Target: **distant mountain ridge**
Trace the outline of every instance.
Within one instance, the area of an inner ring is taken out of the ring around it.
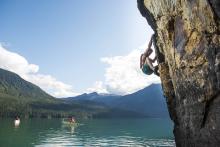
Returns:
[[[119,108],[123,110],[126,110],[135,112],[151,117],[168,117],[168,113],[166,105],[165,99],[163,96],[162,89],[160,84],[153,84],[149,86],[132,94],[127,95],[123,96],[113,95],[99,95],[99,94],[95,92],[88,94],[84,94],[74,97],[65,98],[64,100],[65,100],[69,102],[76,102],[91,101],[99,103],[108,106],[112,108]]]

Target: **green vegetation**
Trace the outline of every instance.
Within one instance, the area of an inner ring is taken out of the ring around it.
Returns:
[[[2,69],[0,69],[0,117],[13,117],[17,116],[29,118],[30,117],[42,117],[46,118],[57,117],[62,117],[75,116],[79,118],[105,117],[119,117],[123,116],[128,117],[141,116],[136,113],[117,109],[112,109],[102,104],[94,102],[89,101],[73,102],[69,102],[62,99],[58,99],[51,96],[45,92],[37,86],[27,81],[26,81],[16,74]]]
[[[55,98],[49,95],[37,86],[31,83],[24,80],[16,74],[2,69],[0,69],[0,117],[13,117],[17,116],[26,117],[67,117],[71,115],[85,118],[90,117],[95,113],[99,113],[105,111],[105,109],[101,107],[92,106],[86,105],[81,105],[74,103],[69,104],[61,100]]]

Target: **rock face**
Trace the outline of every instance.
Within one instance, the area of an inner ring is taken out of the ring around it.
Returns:
[[[160,51],[158,60],[159,64],[160,76],[165,97],[167,98],[167,103],[171,119],[174,121],[174,134],[177,147],[215,147],[220,146],[220,18],[220,0],[138,0],[138,7],[141,13],[147,20],[149,24],[155,32],[156,36],[156,48]]]

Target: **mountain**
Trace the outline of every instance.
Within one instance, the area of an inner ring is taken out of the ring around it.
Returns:
[[[53,97],[48,94],[41,89],[37,86],[27,81],[26,81],[16,74],[12,72],[6,70],[0,69],[0,94],[3,95],[7,95],[19,98],[20,99],[24,98],[28,99],[32,99],[32,100],[36,99],[40,99],[47,100],[53,99]]]
[[[168,113],[166,104],[165,99],[162,93],[162,89],[160,84],[153,84],[143,89],[132,94],[126,95],[114,100],[114,101],[112,104],[114,107],[123,109],[124,110],[128,110],[145,114],[146,115],[152,117],[168,117]]]
[[[94,93],[88,93],[90,94],[84,93],[84,94],[73,97],[63,98],[63,100],[70,102],[79,101],[77,102],[89,101],[98,103],[104,105],[111,106],[111,104],[115,102],[115,100],[123,96],[118,95],[104,94],[99,94],[96,92],[92,92]]]
[[[168,117],[168,113],[165,100],[162,93],[162,89],[160,84],[153,84],[143,89],[132,94],[127,95],[123,96],[113,95],[100,95],[96,92],[88,94],[84,94],[74,97],[70,97],[63,100],[65,100],[69,102],[79,102],[83,103],[84,101],[88,101],[95,102],[100,104],[105,105],[111,108],[115,108],[132,112],[134,112],[145,115],[145,116],[154,117]]]
[[[69,104],[62,100],[57,99],[43,91],[42,89],[35,85],[23,79],[18,75],[12,72],[0,68],[0,117],[13,117],[17,115],[21,116],[30,117],[64,117],[70,115],[75,115],[79,116],[80,115],[84,117],[90,116],[94,113],[95,114],[99,112],[106,112],[106,108],[103,106],[98,106],[94,104],[92,105],[73,103]]]
[[[18,75],[12,72],[0,68],[0,117],[13,117],[17,116],[28,117],[63,117],[74,116],[83,118],[98,117],[137,117],[142,116],[135,112],[130,112],[127,110],[116,109],[112,109],[105,105],[101,104],[97,102],[91,101],[86,100],[80,103],[76,101],[70,103],[70,102],[60,99],[58,99],[50,95],[45,92],[39,87],[23,79]],[[90,97],[97,95],[95,93],[90,95]]]

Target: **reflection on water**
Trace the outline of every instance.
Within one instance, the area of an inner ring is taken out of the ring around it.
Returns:
[[[62,125],[62,128],[70,132],[70,134],[73,134],[76,127],[68,125]]]
[[[13,125],[13,120],[7,119],[0,119],[0,146],[14,147],[21,146],[51,147],[68,146],[122,146],[144,146],[163,147],[176,146],[173,139],[172,128],[172,124],[170,120],[166,119],[106,119],[94,120],[80,121],[81,125],[74,128],[73,126],[63,125],[61,120],[57,119],[42,119],[22,120],[21,124],[17,129]]]

